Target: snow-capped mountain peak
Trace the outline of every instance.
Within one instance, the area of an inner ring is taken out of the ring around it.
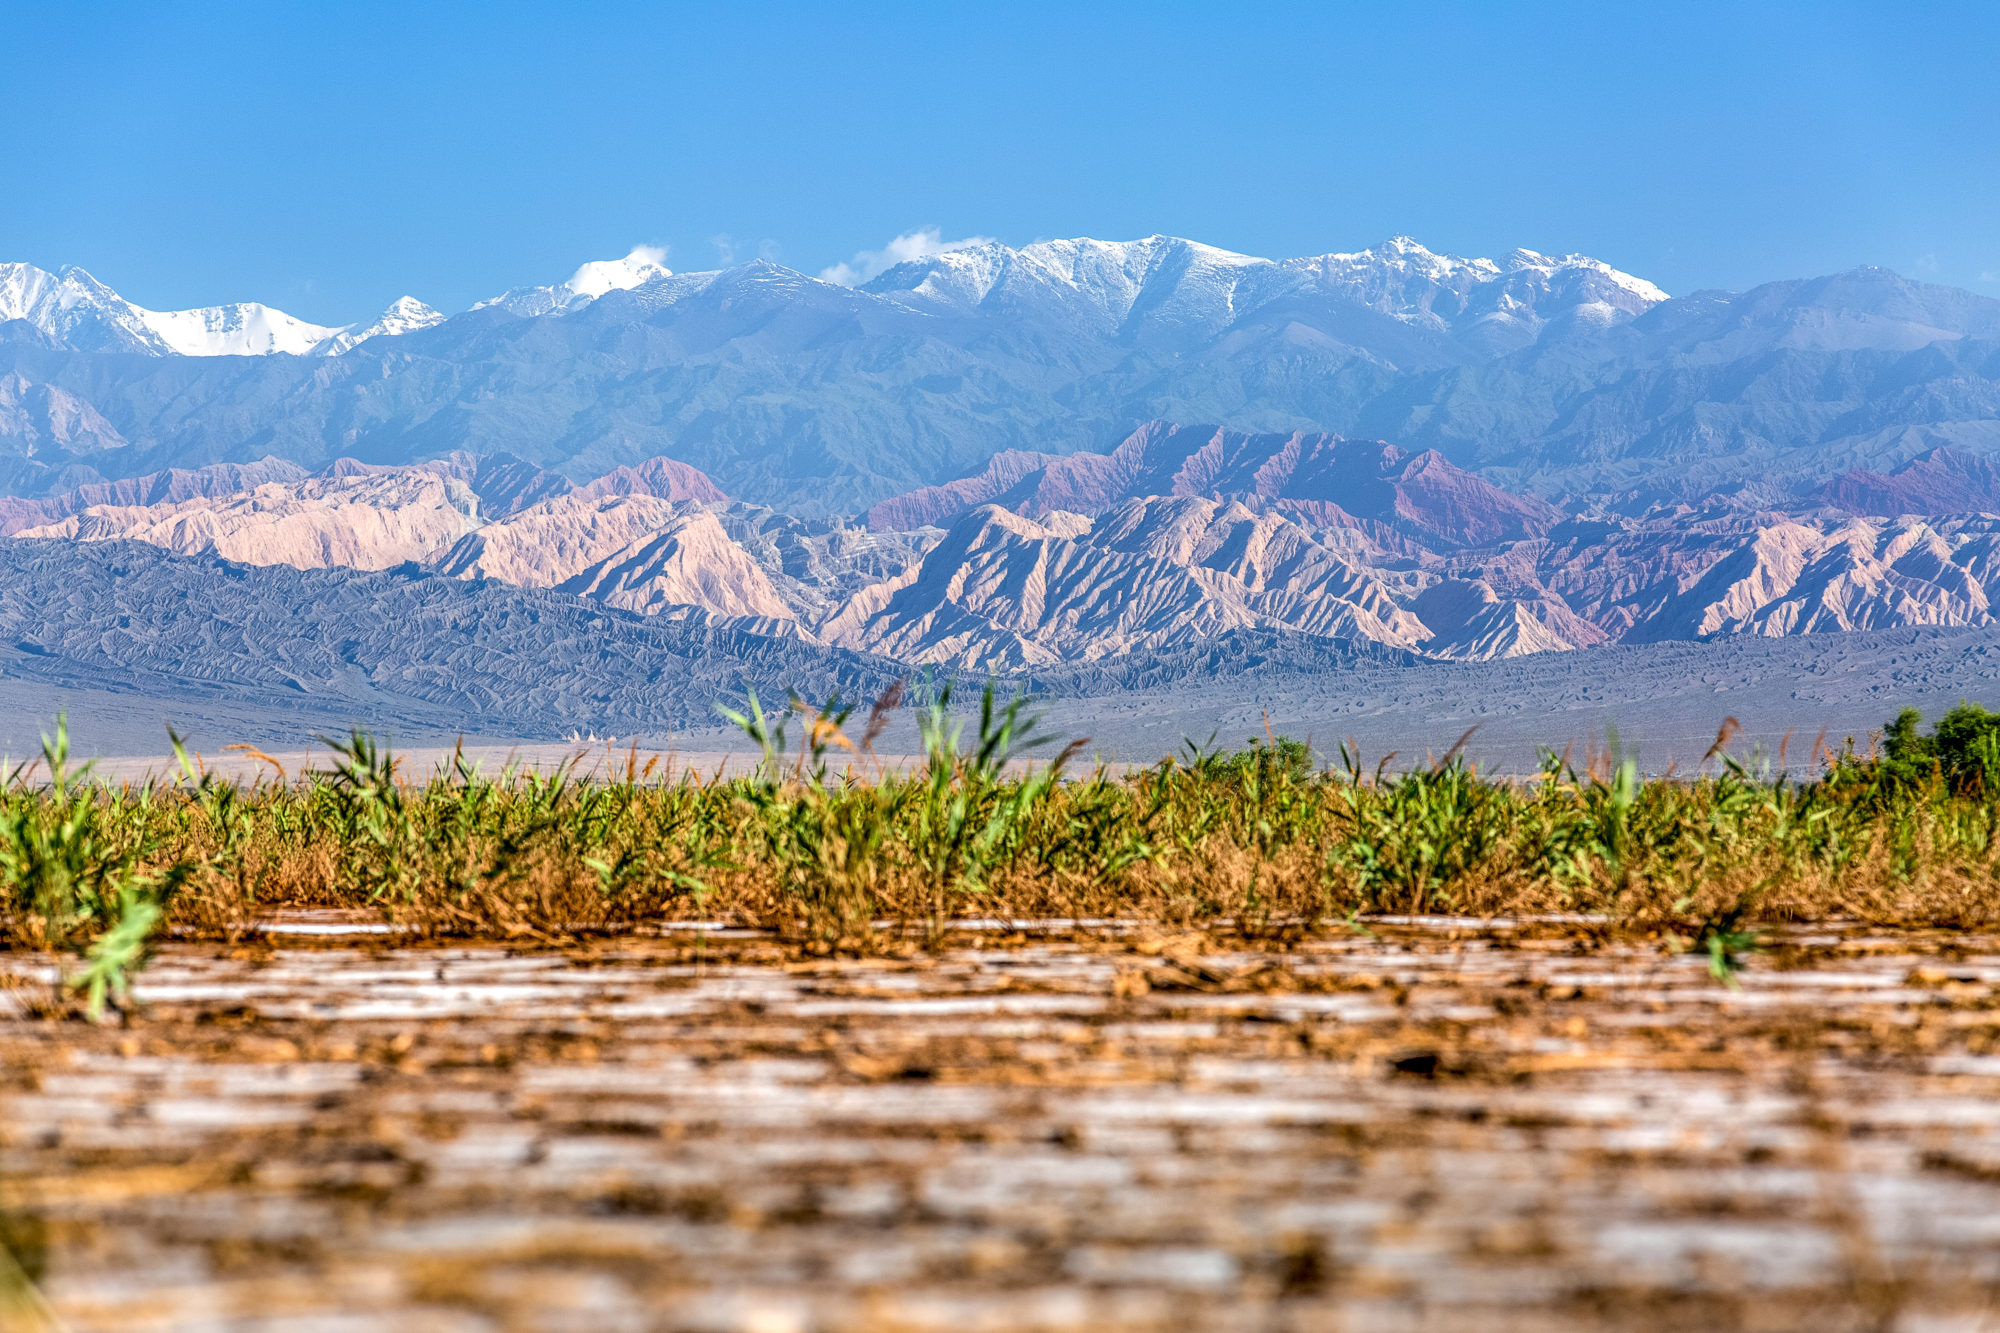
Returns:
[[[23,263],[0,264],[0,320],[18,320],[28,323],[56,343],[90,350],[165,353],[173,351],[143,320],[144,313],[83,270],[72,265],[54,273]]]
[[[1123,322],[1139,305],[1178,304],[1210,292],[1229,305],[1228,291],[1247,274],[1274,266],[1269,261],[1174,237],[1159,234],[1121,243],[1084,238],[1039,241],[1017,249],[995,242],[943,252],[895,266],[862,287],[863,291],[930,307],[977,306],[993,299],[1040,304],[1052,301],[1077,305],[1114,324]]]
[[[673,275],[664,262],[666,253],[663,248],[640,245],[633,248],[623,259],[585,262],[565,282],[548,286],[512,289],[498,297],[477,303],[473,309],[497,306],[526,317],[565,312],[586,304],[614,290],[629,290]]]
[[[323,354],[338,355],[371,338],[399,335],[431,327],[444,322],[446,315],[407,295],[394,302],[374,321],[366,325],[352,325],[338,331],[315,349]]]

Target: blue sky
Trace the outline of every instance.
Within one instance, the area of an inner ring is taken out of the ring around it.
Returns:
[[[1360,248],[1398,232],[1462,255],[1530,248],[1591,253],[1678,292],[1875,265],[2000,296],[2000,5],[1025,4],[964,6],[323,3],[65,5],[0,1],[9,46],[0,112],[10,163],[0,201],[0,258],[84,266],[135,301],[158,308],[254,298],[328,324],[364,317],[405,291],[446,310],[650,243],[683,271],[761,254],[814,273],[917,229],[1021,243],[1050,236],[1132,237],[1160,231],[1272,257]]]

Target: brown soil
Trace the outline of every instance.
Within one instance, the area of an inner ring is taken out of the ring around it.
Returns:
[[[1284,948],[1134,931],[967,931],[959,948],[904,958],[808,958],[748,931],[690,929],[560,951],[396,945],[392,937],[267,933],[241,945],[171,944],[141,979],[142,1011],[105,1027],[50,1013],[46,960],[0,957],[13,983],[0,994],[0,1233],[28,1279],[0,1326],[114,1330],[839,1330],[1156,1330],[1976,1329],[2000,1307],[2000,941],[1958,934],[1801,932],[1748,959],[1736,991],[1656,944],[1592,942],[1578,925],[1420,921]]]

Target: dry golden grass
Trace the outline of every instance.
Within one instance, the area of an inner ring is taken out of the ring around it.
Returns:
[[[1314,767],[1303,745],[1274,739],[1234,754],[1188,752],[1136,773],[1068,772],[1075,746],[1026,773],[1008,761],[1035,740],[1019,704],[999,706],[988,692],[970,738],[941,699],[922,715],[928,763],[903,774],[868,764],[881,707],[856,742],[845,731],[851,709],[794,707],[805,723],[796,752],[755,700],[739,721],[766,753],[752,777],[655,779],[634,760],[615,778],[515,771],[485,775],[461,759],[419,779],[361,732],[346,741],[332,770],[241,785],[217,779],[184,754],[181,782],[142,789],[95,786],[68,769],[60,732],[50,743],[46,783],[12,782],[0,803],[0,927],[14,945],[73,948],[86,956],[77,983],[94,1009],[114,997],[162,924],[194,936],[234,937],[277,908],[368,908],[419,937],[446,935],[551,942],[696,915],[723,915],[814,947],[864,950],[940,941],[955,918],[1119,918],[1275,940],[1344,928],[1368,914],[1567,915],[1579,936],[1641,932],[1708,953],[1720,978],[1762,924],[1841,918],[1887,924],[1976,928],[1996,917],[1995,803],[1986,785],[1830,753],[1822,777],[1806,784],[1756,771],[1725,753],[1726,727],[1704,774],[1646,781],[1617,751],[1588,755],[1581,771],[1553,755],[1536,781],[1487,781],[1453,754],[1405,775]]]

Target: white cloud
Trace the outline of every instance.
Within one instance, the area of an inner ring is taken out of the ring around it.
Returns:
[[[567,285],[576,294],[594,299],[612,290],[628,290],[654,278],[670,275],[670,271],[664,266],[669,252],[665,246],[635,245],[624,259],[589,262],[581,265],[571,277]]]
[[[1994,270],[1990,271],[1985,271],[1980,274],[1979,281],[1983,283],[1989,283],[2000,282],[2000,270]]]
[[[823,270],[819,276],[823,280],[849,286],[865,283],[895,265],[925,258],[937,254],[992,243],[993,237],[978,236],[946,241],[937,227],[930,227],[898,235],[879,250],[858,252],[851,260],[833,265]]]

